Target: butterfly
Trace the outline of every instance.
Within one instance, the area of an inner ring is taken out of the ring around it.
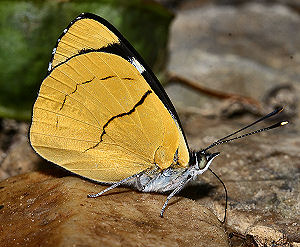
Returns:
[[[89,195],[89,197],[96,197],[120,185],[128,186],[143,192],[170,192],[161,210],[162,217],[169,200],[190,182],[206,171],[219,152],[211,153],[206,150],[228,140],[224,140],[238,131],[215,142],[207,148],[196,152],[190,150],[178,116],[172,103],[156,77],[138,53],[116,28],[103,18],[90,13],[83,13],[71,22],[59,38],[52,54],[52,58],[48,68],[48,74],[41,84],[38,96],[33,108],[32,123],[30,129],[30,141],[33,148],[43,158],[85,178],[112,185],[100,193]]]

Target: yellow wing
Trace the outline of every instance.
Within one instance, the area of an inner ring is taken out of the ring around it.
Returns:
[[[56,66],[65,61],[69,58],[75,55],[84,50],[92,49],[94,50],[102,48],[114,44],[119,43],[119,38],[106,26],[110,24],[100,17],[96,17],[102,20],[101,21],[106,23],[106,25],[98,21],[90,18],[84,18],[80,16],[76,19],[70,23],[69,27],[65,29],[64,33],[58,41],[59,42],[57,46],[53,51],[53,58],[49,70]]]
[[[183,135],[179,128],[177,123],[140,73],[130,62],[115,54],[100,52],[91,52],[78,55],[54,68],[43,82],[37,99],[34,106],[32,123],[30,131],[30,138],[32,146],[42,157],[75,173],[94,180],[105,182],[115,182],[147,169],[157,166],[164,170],[172,164],[177,151],[179,165],[187,166],[189,159],[189,155]]]

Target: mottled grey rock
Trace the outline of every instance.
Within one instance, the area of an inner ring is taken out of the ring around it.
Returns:
[[[173,24],[170,41],[170,56],[168,70],[173,73],[183,76],[209,88],[229,93],[237,93],[262,101],[270,90],[281,85],[291,85],[293,94],[300,92],[300,52],[300,26],[300,16],[291,9],[281,5],[264,5],[251,3],[239,6],[217,6],[211,5],[179,12]],[[182,90],[182,86],[173,85],[168,88],[169,93],[175,102],[180,101],[185,106],[202,106],[208,102],[214,102],[211,98],[201,96],[197,99],[194,94],[186,90]]]

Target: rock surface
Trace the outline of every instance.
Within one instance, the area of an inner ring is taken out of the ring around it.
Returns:
[[[85,197],[89,193],[97,192],[105,188],[77,177],[68,176],[60,177],[54,174],[35,172],[13,177],[0,182],[0,242],[2,247],[15,246],[101,246],[205,246],[225,247],[229,246],[226,233],[222,225],[210,210],[191,200],[182,198],[175,198],[166,211],[164,218],[160,218],[159,213],[166,196],[147,193],[138,193],[128,189],[117,189],[100,198],[95,199]]]
[[[298,113],[294,105],[290,101],[298,97],[300,90],[299,82],[300,78],[300,35],[293,35],[300,32],[300,17],[298,13],[283,5],[267,5],[250,3],[239,6],[222,5],[218,6],[211,5],[179,11],[172,26],[170,42],[170,57],[168,71],[183,76],[209,88],[228,93],[235,93],[251,97],[261,102],[267,102],[264,106],[265,111],[270,111],[275,105],[286,105],[285,111],[293,115]],[[217,102],[210,97],[199,96],[196,92],[185,87],[172,85],[168,90],[169,95],[173,98],[175,103],[185,109],[189,106],[197,107],[199,111],[209,110],[214,111],[214,115],[219,115]],[[280,88],[285,86],[291,86],[288,93],[274,104],[268,101],[268,94],[276,88]]]

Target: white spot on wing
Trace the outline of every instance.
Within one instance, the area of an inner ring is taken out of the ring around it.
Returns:
[[[48,69],[49,72],[52,68],[52,64],[53,63],[49,62]]]
[[[145,68],[140,64],[138,60],[137,61],[134,57],[130,57],[129,60],[130,63],[142,74],[145,70]]]
[[[52,52],[52,55],[54,55],[56,51],[56,48],[54,48]]]

